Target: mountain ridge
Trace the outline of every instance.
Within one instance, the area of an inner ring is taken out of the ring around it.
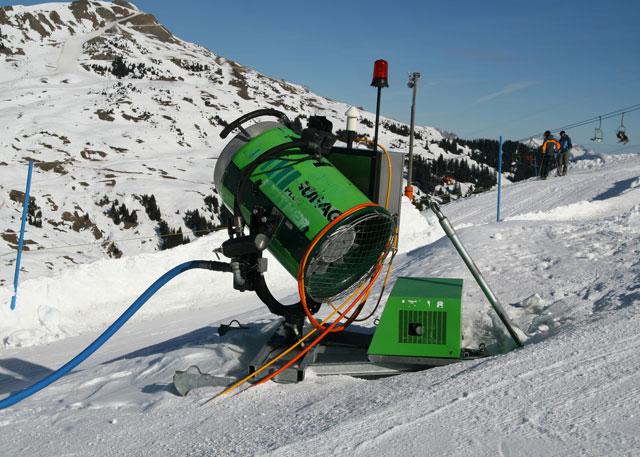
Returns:
[[[284,111],[290,118],[325,115],[337,130],[343,126],[348,105],[316,95],[298,84],[269,77],[175,36],[152,16],[123,0],[110,3],[83,0],[72,2],[0,8],[0,145],[2,156],[0,163],[0,251],[2,266],[0,286],[10,280],[22,202],[14,196],[23,191],[28,159],[35,163],[30,222],[26,246],[40,262],[24,264],[27,274],[47,274],[58,266],[94,261],[107,255],[130,255],[159,248],[159,221],[150,217],[143,200],[153,195],[168,235],[178,231],[191,239],[202,234],[192,229],[206,219],[213,225],[220,224],[219,203],[211,181],[215,159],[225,142],[217,135],[228,122],[253,109],[269,107]],[[453,154],[438,146],[445,137],[437,128],[418,126],[414,153],[430,159],[442,156],[475,164],[468,147]],[[379,141],[394,150],[406,151],[409,145],[407,125],[382,116]],[[359,132],[373,136],[374,113],[361,112]],[[64,247],[82,245],[81,250]]]

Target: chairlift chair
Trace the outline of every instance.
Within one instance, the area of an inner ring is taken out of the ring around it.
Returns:
[[[594,132],[594,136],[590,140],[598,143],[601,143],[603,140],[603,133],[601,128],[595,128]]]
[[[594,136],[589,140],[599,143],[601,143],[603,140],[602,122],[602,118],[600,115],[599,120],[599,126],[595,128],[594,132]]]
[[[624,118],[624,113],[622,113],[620,126],[618,128],[616,132],[616,137],[618,138],[618,142],[621,143],[627,144],[629,141],[628,137],[626,134],[626,127],[625,127],[623,122]]]

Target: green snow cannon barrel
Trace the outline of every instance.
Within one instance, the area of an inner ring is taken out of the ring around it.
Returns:
[[[350,181],[323,156],[315,154],[305,148],[301,135],[279,122],[258,122],[244,129],[228,143],[218,158],[214,173],[214,183],[226,207],[234,214],[240,214],[245,224],[250,227],[252,214],[266,214],[279,220],[267,248],[292,276],[299,279],[300,262],[313,244],[304,267],[304,283],[307,296],[320,303],[332,302],[349,294],[373,272],[379,261],[388,251],[395,228],[395,219],[382,207],[373,203]],[[288,143],[301,145],[287,150]],[[273,153],[279,147],[284,151]]]

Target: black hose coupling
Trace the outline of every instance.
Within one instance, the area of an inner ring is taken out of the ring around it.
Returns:
[[[226,272],[232,272],[231,264],[226,262],[216,261],[205,261],[206,263],[206,268],[213,271]]]

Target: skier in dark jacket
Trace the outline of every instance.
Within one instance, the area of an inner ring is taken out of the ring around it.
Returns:
[[[544,134],[544,141],[540,149],[541,155],[542,157],[540,169],[540,175],[542,179],[546,179],[549,171],[550,165],[550,161],[553,160],[555,154],[560,151],[560,143],[552,136],[550,131],[546,130]]]
[[[565,131],[560,131],[560,159],[558,167],[558,175],[563,176],[567,174],[568,165],[569,157],[569,152],[572,147],[572,143],[570,138]]]

